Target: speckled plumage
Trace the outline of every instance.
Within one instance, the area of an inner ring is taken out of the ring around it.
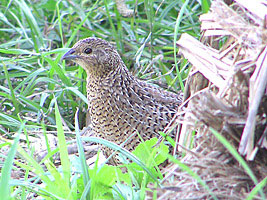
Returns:
[[[128,70],[115,48],[110,44],[104,40],[92,37],[77,42],[63,57],[63,59],[70,59],[77,63],[87,71],[87,96],[89,104],[88,110],[90,114],[93,130],[97,136],[119,144],[123,143],[131,134],[138,131],[144,140],[157,136],[159,131],[162,131],[169,122],[175,113],[182,100],[182,95],[169,92],[149,84],[134,77]],[[133,150],[140,141],[136,133],[124,146],[129,150]],[[107,157],[112,151],[104,147],[104,153]]]

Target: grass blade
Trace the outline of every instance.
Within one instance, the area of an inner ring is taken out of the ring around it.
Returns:
[[[266,188],[267,182],[267,175],[265,178],[254,187],[247,197],[246,200],[250,200],[255,199],[255,195],[264,189],[265,186]],[[263,196],[263,199],[266,199],[266,196]]]
[[[12,146],[11,147],[8,153],[8,154],[1,171],[0,190],[0,198],[1,200],[5,200],[10,198],[10,191],[9,186],[11,174],[12,165],[14,160],[21,133],[25,125],[25,123],[24,121],[21,125],[17,135]]]
[[[39,52],[39,48],[40,49],[45,47],[43,39],[43,36],[41,32],[37,22],[36,22],[35,18],[32,13],[31,10],[25,2],[24,0],[16,0],[16,2],[18,5],[20,9],[22,9],[23,12],[27,21],[29,26],[30,26],[32,38],[34,43],[34,47],[36,52]]]
[[[181,88],[184,93],[184,86],[180,71],[178,67],[177,60],[177,49],[176,45],[178,32],[180,28],[180,24],[182,20],[182,17],[185,12],[185,10],[189,2],[189,0],[186,0],[182,7],[181,8],[181,9],[178,15],[175,26],[174,37],[173,45],[174,49],[174,59],[176,70],[176,71],[180,85]]]
[[[55,101],[55,112],[57,131],[58,139],[58,143],[60,155],[60,157],[63,173],[63,178],[64,184],[65,184],[69,183],[70,179],[70,162],[68,157],[68,153],[67,146],[64,133],[62,122],[62,118],[61,117],[56,99],[54,99]]]
[[[19,104],[15,95],[15,93],[12,86],[8,72],[5,64],[3,65],[5,76],[8,82],[8,84],[10,91],[11,96],[13,104],[15,108],[14,112],[15,116],[19,111]]]
[[[86,161],[83,145],[80,135],[79,129],[78,114],[79,110],[77,109],[75,116],[75,127],[76,139],[78,148],[79,156],[81,164],[83,178],[84,186],[85,186],[89,187],[87,191],[89,192],[86,194],[82,194],[85,195],[88,199],[90,196],[90,179],[88,171],[88,167]]]

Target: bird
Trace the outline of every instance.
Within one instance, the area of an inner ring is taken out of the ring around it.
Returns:
[[[62,59],[66,60],[70,60],[81,66],[85,71],[87,75],[87,88],[88,110],[93,132],[96,136],[115,143],[119,145],[124,144],[123,147],[130,151],[134,150],[141,140],[138,134],[145,140],[155,137],[159,137],[159,131],[163,131],[175,114],[179,105],[182,103],[182,92],[176,93],[170,92],[149,83],[136,77],[129,71],[115,47],[107,41],[100,38],[92,37],[80,40],[69,50],[63,55]],[[110,156],[113,151],[107,147],[102,147],[103,152],[106,157]],[[111,164],[116,165],[121,162],[117,158],[113,158]]]

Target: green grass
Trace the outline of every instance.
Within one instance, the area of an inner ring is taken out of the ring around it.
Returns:
[[[1,167],[0,199],[27,199],[28,195],[36,194],[46,199],[95,199],[99,198],[108,199],[112,198],[123,199],[144,199],[148,183],[152,182],[156,187],[160,187],[161,174],[156,166],[168,157],[167,148],[163,146],[152,150],[155,139],[148,141],[131,153],[111,142],[91,137],[85,140],[101,143],[119,151],[123,155],[134,161],[133,163],[124,162],[129,173],[122,173],[121,168],[104,165],[88,169],[85,158],[81,139],[79,135],[80,131],[85,125],[85,115],[87,107],[85,73],[82,68],[75,66],[68,66],[59,59],[77,40],[91,36],[100,37],[114,43],[130,71],[140,78],[163,83],[174,91],[183,90],[185,81],[190,69],[186,60],[177,55],[176,42],[182,33],[186,32],[197,38],[200,38],[198,16],[209,9],[209,1],[203,1],[202,7],[197,1],[149,0],[140,1],[131,0],[127,1],[129,8],[137,10],[137,15],[130,18],[124,18],[118,12],[115,4],[112,0],[58,1],[53,0],[39,1],[32,1],[18,0],[10,1],[2,0],[0,4],[0,70],[0,128],[1,138],[7,142],[0,144],[1,149],[7,146],[11,146],[8,156],[4,155],[1,150],[0,156],[6,160]],[[57,131],[58,141],[58,149],[51,150],[46,140],[48,155],[39,163],[33,158],[29,136],[35,136],[32,131],[41,131],[46,137],[47,131]],[[67,152],[67,146],[62,121],[75,133],[80,157],[70,157]],[[10,172],[19,168],[24,170],[24,178],[19,180],[11,178]],[[53,156],[57,151],[60,155],[61,167],[57,166],[51,162]],[[27,153],[22,147],[22,141],[18,139],[23,133],[26,137]],[[17,151],[25,162],[15,159]],[[251,196],[263,187],[257,186]],[[196,176],[197,180],[205,186],[205,183]],[[184,166],[185,171],[191,172]]]

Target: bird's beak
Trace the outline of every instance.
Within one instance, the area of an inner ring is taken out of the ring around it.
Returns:
[[[70,49],[69,51],[65,53],[61,59],[62,60],[73,60],[79,57],[78,55],[74,55],[75,51],[74,49]]]

